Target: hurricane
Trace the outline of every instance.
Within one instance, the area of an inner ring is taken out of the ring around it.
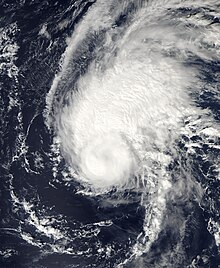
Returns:
[[[164,9],[157,3],[136,4],[137,11],[125,21],[123,26],[116,27],[115,22],[124,10],[134,3],[124,3],[117,15],[113,2],[108,4],[104,2],[97,5],[84,19],[77,29],[69,43],[64,61],[64,66],[57,86],[64,90],[61,103],[55,112],[57,132],[62,144],[63,151],[71,166],[78,167],[83,178],[96,186],[111,186],[124,184],[134,176],[145,176],[148,172],[144,169],[151,157],[157,161],[162,154],[165,158],[169,157],[169,151],[180,134],[179,130],[184,119],[190,115],[200,113],[191,103],[189,96],[196,82],[197,71],[183,65],[186,59],[186,49],[190,48],[191,36],[187,33],[183,38],[187,38],[182,46],[183,52],[176,46],[180,29],[175,30],[169,38],[164,32],[171,32],[171,26],[165,21],[158,32],[158,17],[151,18],[150,14],[157,10],[158,15],[163,16]],[[69,63],[75,52],[94,35],[101,35],[101,40],[96,41],[91,61],[85,73],[78,78],[76,83],[71,85],[68,81],[72,67],[74,76],[75,63]],[[177,60],[166,55],[173,46],[181,52]],[[98,15],[102,18],[100,22],[92,26],[93,17]],[[83,34],[86,40],[81,40]],[[69,68],[67,75],[65,68]],[[64,101],[69,103],[63,105]]]
[[[77,180],[101,191],[114,187],[119,188],[136,188],[142,192],[142,205],[147,208],[150,203],[152,216],[146,214],[143,230],[145,242],[138,243],[133,247],[134,255],[139,255],[148,250],[151,244],[158,236],[163,224],[163,218],[166,211],[166,202],[170,201],[170,195],[180,195],[179,199],[192,198],[201,200],[203,192],[193,176],[191,166],[186,164],[183,159],[179,160],[179,175],[173,174],[174,170],[169,169],[173,162],[181,156],[178,143],[182,135],[189,135],[189,125],[195,125],[200,130],[199,117],[202,123],[212,119],[208,110],[200,109],[196,104],[195,96],[203,86],[201,79],[202,71],[199,67],[189,63],[194,56],[204,60],[216,60],[219,55],[219,45],[213,47],[213,41],[210,37],[217,29],[213,26],[208,26],[204,20],[199,26],[199,21],[188,14],[174,14],[173,9],[192,9],[192,1],[121,1],[117,4],[113,1],[98,1],[79,24],[70,39],[64,56],[62,68],[51,88],[52,93],[56,90],[60,100],[55,101],[54,116],[54,123],[61,145],[61,151],[72,169],[76,170]],[[84,59],[86,66],[79,71],[77,62],[80,57]],[[193,6],[200,8],[201,2],[196,0]],[[217,1],[212,1],[213,6]],[[94,17],[99,19],[94,22]]]
[[[157,0],[125,0],[115,1],[98,0],[96,1],[73,1],[65,10],[57,26],[53,25],[55,16],[50,22],[45,23],[37,34],[48,42],[47,53],[58,50],[57,33],[53,35],[53,26],[61,33],[65,30],[69,30],[62,40],[62,51],[54,52],[56,64],[52,72],[45,89],[43,108],[38,108],[25,131],[25,126],[18,139],[23,152],[13,156],[13,161],[18,161],[22,155],[23,166],[27,173],[44,176],[45,181],[40,187],[35,180],[31,183],[27,178],[27,189],[32,188],[30,198],[28,191],[22,194],[10,176],[10,193],[15,213],[21,209],[25,215],[24,223],[20,224],[22,239],[43,252],[40,257],[35,257],[36,267],[51,267],[45,263],[41,266],[41,260],[55,254],[69,256],[67,262],[58,261],[57,267],[137,267],[160,267],[181,268],[218,267],[220,239],[219,210],[219,141],[220,137],[219,116],[219,77],[220,35],[219,21],[220,7],[217,0]],[[31,151],[31,143],[35,142],[28,135],[38,135],[42,138],[37,145],[48,158],[39,157],[40,153]],[[30,131],[40,113],[44,131]],[[20,108],[20,127],[24,108]],[[33,235],[26,225],[35,230]],[[64,195],[64,204],[58,196]],[[39,213],[35,208],[35,204],[39,204]],[[41,164],[48,160],[49,166]],[[41,82],[39,76],[36,85]],[[22,100],[18,105],[22,106]]]

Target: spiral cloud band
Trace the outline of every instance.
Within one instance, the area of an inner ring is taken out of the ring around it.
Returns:
[[[82,180],[99,187],[123,185],[134,175],[143,174],[147,171],[149,177],[152,172],[147,163],[154,161],[159,161],[161,154],[167,157],[167,152],[172,149],[174,141],[180,133],[182,122],[189,116],[203,114],[192,102],[190,97],[198,88],[200,82],[198,78],[198,70],[186,64],[187,60],[192,56],[207,59],[215,59],[219,54],[218,45],[214,51],[210,31],[202,26],[202,31],[196,21],[173,17],[172,12],[168,12],[174,5],[176,9],[192,5],[190,1],[120,1],[116,6],[113,0],[108,2],[99,0],[77,26],[72,37],[68,41],[68,45],[63,57],[61,72],[56,77],[47,98],[48,111],[53,100],[55,92],[60,95],[65,105],[61,102],[55,108],[57,130],[62,146],[62,150],[72,167],[77,169]],[[132,4],[134,9],[121,26],[118,21],[122,13],[128,10]],[[187,27],[189,22],[199,28],[194,31],[189,31]],[[200,6],[199,0],[193,4]],[[98,19],[94,24],[94,17]],[[213,34],[217,30],[213,28]],[[208,51],[205,46],[209,47]]]
[[[177,10],[190,10],[201,6],[204,2],[199,0],[193,1],[186,0],[136,1],[114,1],[98,0],[89,10],[82,20],[77,25],[71,38],[67,40],[68,44],[61,63],[61,69],[55,78],[47,99],[48,125],[52,122],[59,141],[62,153],[75,179],[85,187],[103,193],[114,187],[121,190],[132,187],[142,191],[141,203],[145,208],[145,218],[143,224],[143,231],[132,250],[135,257],[149,250],[152,243],[157,239],[162,227],[168,199],[177,201],[190,199],[190,195],[194,195],[199,199],[202,194],[201,189],[196,183],[186,157],[180,153],[180,141],[184,138],[182,142],[189,141],[191,135],[200,135],[205,128],[214,122],[208,110],[203,110],[196,105],[195,97],[205,86],[201,78],[203,74],[199,62],[215,61],[220,55],[220,42],[215,38],[218,31],[215,24],[210,24],[206,17],[189,16]],[[215,6],[217,1],[209,0],[209,4]],[[178,217],[184,222],[184,216],[180,213]],[[190,147],[188,143],[183,150],[187,151]],[[174,228],[173,223],[166,223]]]
[[[187,93],[187,88],[194,79],[187,69],[177,62],[162,55],[161,51],[155,51],[154,44],[148,44],[145,40],[151,33],[146,31],[146,24],[139,25],[128,28],[117,42],[117,54],[105,55],[105,50],[97,53],[96,58],[104,57],[103,61],[96,60],[90,66],[88,71],[77,81],[77,90],[68,94],[68,105],[62,110],[58,127],[64,152],[70,160],[73,166],[78,166],[81,173],[88,182],[96,186],[115,186],[124,184],[133,174],[143,174],[144,161],[146,161],[146,152],[154,154],[166,150],[166,146],[172,143],[171,136],[175,136],[179,125],[184,116],[193,113]],[[112,34],[122,35],[115,30]],[[106,43],[110,37],[106,36]],[[110,46],[107,42],[104,47]]]

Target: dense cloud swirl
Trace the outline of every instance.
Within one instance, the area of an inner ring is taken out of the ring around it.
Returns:
[[[179,144],[184,135],[189,139],[195,131],[199,132],[208,122],[214,122],[208,110],[201,109],[196,103],[194,97],[204,85],[202,79],[202,70],[195,64],[189,64],[193,59],[198,58],[204,61],[213,61],[219,56],[219,45],[217,41],[210,38],[210,30],[215,35],[217,29],[213,26],[203,26],[195,17],[185,16],[178,16],[178,12],[174,13],[173,8],[178,11],[191,5],[190,1],[150,1],[142,2],[122,1],[116,5],[114,1],[97,1],[76,28],[72,36],[68,41],[68,46],[63,56],[62,67],[55,79],[47,98],[49,114],[53,105],[53,116],[48,118],[53,122],[56,134],[60,143],[61,151],[69,166],[74,178],[85,187],[90,187],[95,191],[105,192],[115,187],[120,190],[137,187],[138,191],[142,191],[142,204],[146,210],[146,215],[143,227],[143,235],[133,248],[133,254],[137,256],[148,251],[153,241],[157,239],[162,227],[167,204],[171,200],[185,200],[192,197],[200,200],[203,192],[192,175],[192,170],[186,156],[181,155]],[[195,1],[195,6],[201,6],[201,1]],[[122,13],[128,14],[122,20]],[[213,50],[213,41],[216,45]],[[94,17],[98,18],[94,23]],[[55,98],[55,92],[59,97]]]
[[[85,179],[96,185],[101,185],[99,181],[103,180],[103,185],[112,186],[117,185],[121,179],[121,185],[136,171],[143,175],[145,163],[151,154],[163,153],[171,145],[179,131],[183,118],[195,112],[196,108],[191,107],[187,88],[195,82],[195,74],[175,60],[170,59],[163,55],[161,47],[155,48],[153,44],[146,42],[146,38],[150,35],[147,30],[153,31],[157,29],[148,29],[146,24],[140,23],[136,25],[131,25],[122,33],[117,29],[112,31],[111,35],[107,35],[104,40],[105,44],[105,50],[98,51],[86,74],[79,78],[75,91],[70,90],[67,94],[69,103],[59,111],[59,118],[58,130],[64,152],[70,160],[73,166],[78,166]],[[118,35],[118,41],[114,43],[115,48],[110,55],[104,55],[108,47],[109,38],[113,38],[114,35]]]

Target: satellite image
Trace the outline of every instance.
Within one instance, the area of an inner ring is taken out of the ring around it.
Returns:
[[[213,0],[15,0],[0,0],[0,209],[0,268],[220,268],[220,1]]]

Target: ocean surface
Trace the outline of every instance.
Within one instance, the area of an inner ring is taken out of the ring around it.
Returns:
[[[64,1],[38,0],[0,0],[0,190],[0,268],[165,268],[220,268],[220,75],[220,2],[215,0],[107,0],[68,0]]]

